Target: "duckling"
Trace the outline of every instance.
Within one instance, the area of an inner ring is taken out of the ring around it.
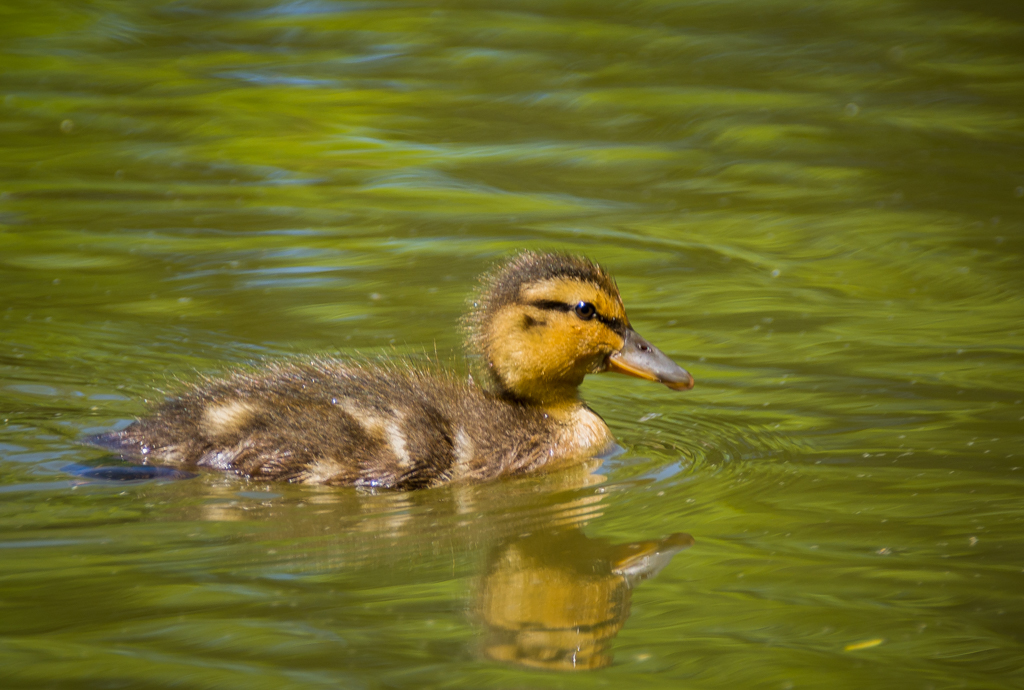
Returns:
[[[229,471],[259,480],[411,490],[453,482],[478,482],[567,466],[597,455],[615,443],[606,423],[581,400],[578,389],[586,374],[613,371],[661,383],[676,391],[693,388],[692,376],[632,330],[615,282],[604,269],[587,259],[571,255],[522,252],[485,274],[464,323],[468,352],[481,358],[486,385],[459,379],[450,372],[429,372],[393,363],[368,365],[324,358],[272,364],[259,372],[241,371],[201,383],[159,406],[152,414],[122,430],[92,437],[86,441],[136,461]]]

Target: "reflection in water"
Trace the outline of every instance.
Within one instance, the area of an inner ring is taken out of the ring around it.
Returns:
[[[500,545],[491,554],[478,596],[477,613],[487,628],[483,652],[492,659],[552,670],[580,670],[601,668],[611,664],[610,644],[629,616],[632,587],[641,581],[655,575],[680,551],[694,543],[691,535],[678,533],[661,540],[615,545],[586,537],[579,528],[565,531],[535,533]]]
[[[448,562],[453,570],[440,575],[443,579],[464,578],[478,583],[468,607],[480,631],[482,653],[491,660],[550,670],[600,669],[612,663],[611,643],[628,618],[633,587],[661,571],[679,551],[693,544],[692,536],[678,532],[664,539],[618,544],[585,536],[583,528],[602,515],[602,502],[611,494],[599,487],[606,477],[593,472],[598,460],[557,473],[485,485],[451,486],[427,491],[370,493],[347,489],[240,482],[229,477],[204,474],[193,481],[176,483],[167,490],[180,490],[190,498],[169,504],[167,517],[187,525],[196,522],[259,524],[251,539],[236,543],[224,556],[223,568],[253,572],[261,580],[279,583],[313,575],[326,577],[325,583],[374,581],[377,587],[429,586],[437,565]],[[97,487],[108,486],[120,474],[108,476],[107,471],[133,468],[75,466]],[[468,606],[457,597],[454,609],[463,612]]]
[[[281,538],[296,539],[327,533],[347,541],[366,535],[411,541],[422,545],[454,537],[458,540],[472,539],[474,543],[505,538],[510,534],[561,526],[578,526],[600,515],[599,505],[604,495],[588,490],[606,481],[606,476],[593,472],[603,461],[595,458],[555,472],[504,482],[481,485],[456,485],[425,491],[345,490],[334,487],[300,487],[286,483],[256,484],[265,490],[289,492],[299,502],[289,503],[239,500],[238,479],[207,474],[201,490],[204,498],[197,514],[191,505],[186,510],[189,519],[217,522],[246,521],[257,517],[285,527]]]
[[[155,480],[181,480],[196,477],[194,473],[179,468],[156,465],[111,464],[92,464],[72,463],[62,467],[62,471],[88,480],[123,482],[131,482]]]

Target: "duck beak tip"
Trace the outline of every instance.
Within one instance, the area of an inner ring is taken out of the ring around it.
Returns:
[[[691,390],[694,385],[694,379],[688,372],[680,367],[666,355],[630,329],[625,336],[625,342],[621,350],[612,354],[607,361],[607,370],[613,371],[664,384],[672,390]]]
[[[675,381],[662,381],[662,383],[672,390],[681,391],[689,390],[693,388],[695,384],[694,380],[692,376],[688,376],[685,380]]]

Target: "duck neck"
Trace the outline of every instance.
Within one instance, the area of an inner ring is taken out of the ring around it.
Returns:
[[[585,404],[580,396],[577,381],[541,380],[499,376],[492,365],[491,372],[500,398],[512,403],[532,407],[557,424],[559,429],[559,456],[570,457],[598,452],[614,440],[605,422]]]
[[[524,405],[541,409],[552,416],[561,416],[585,406],[579,394],[578,384],[553,381],[533,381],[514,378],[510,381],[498,375],[492,376],[500,396],[504,399]]]
[[[504,400],[535,409],[555,421],[564,422],[571,420],[581,409],[589,409],[580,397],[553,399],[540,401],[522,398],[509,393],[502,394]]]

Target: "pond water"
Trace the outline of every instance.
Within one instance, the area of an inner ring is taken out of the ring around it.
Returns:
[[[167,2],[9,0],[0,14],[0,667],[9,688],[573,688],[1018,688],[1024,686],[1024,351],[1024,13],[1017,1],[645,2],[182,0]],[[547,476],[402,494],[262,483],[220,474],[129,481],[72,470],[105,462],[81,437],[126,424],[188,381],[262,359],[303,354],[438,357],[462,371],[458,319],[479,272],[521,248],[578,252],[601,262],[616,276],[634,326],[693,373],[698,385],[684,394],[627,377],[590,377],[582,390],[626,450],[594,465]]]

